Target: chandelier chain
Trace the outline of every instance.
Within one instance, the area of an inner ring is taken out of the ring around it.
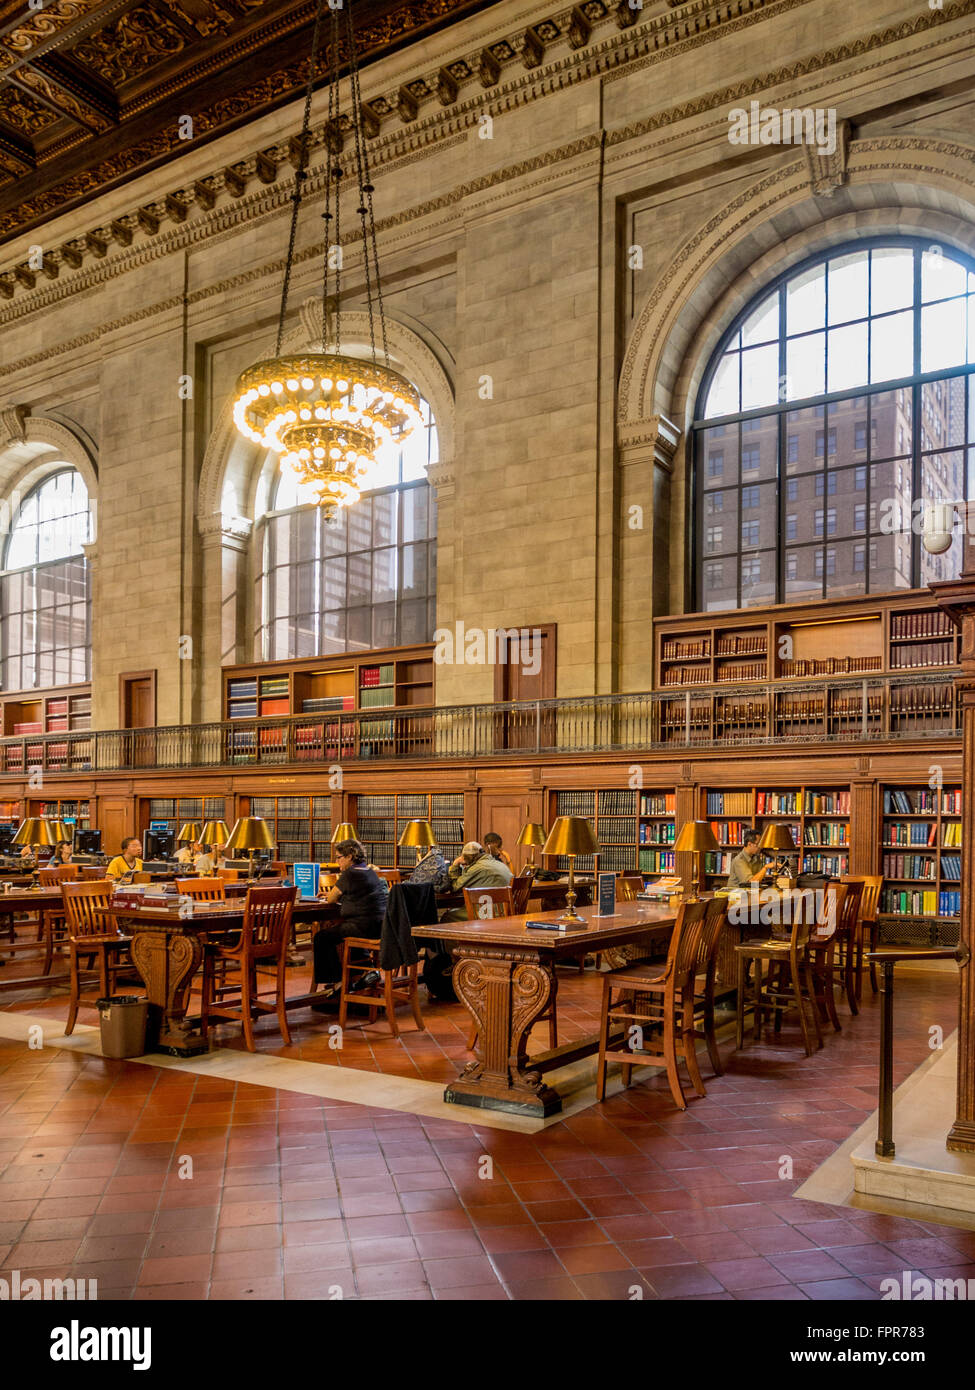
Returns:
[[[373,267],[375,270],[376,294],[379,290],[378,262],[373,266],[370,262],[370,247],[367,222],[368,208],[366,201],[367,168],[362,127],[361,99],[352,15],[352,5],[350,0],[346,11],[348,32],[350,91],[353,113],[354,147],[359,193],[358,213],[360,217],[363,251],[363,264],[369,321],[370,343],[373,362],[377,360],[374,312]],[[382,316],[380,305],[380,321]]]
[[[310,115],[316,68],[324,0],[318,0],[306,88],[298,160],[295,176],[295,189],[292,195],[292,211],[276,343],[276,355],[280,354],[283,336],[298,223],[303,187],[307,177],[306,170],[310,153],[309,147]]]

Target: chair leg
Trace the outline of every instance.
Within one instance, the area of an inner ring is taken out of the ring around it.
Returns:
[[[835,1032],[841,1031],[841,1025],[836,1007],[835,992],[835,944],[829,948],[825,972],[825,990],[827,1013]]]
[[[804,981],[817,1042],[817,1049],[821,1049],[823,1045],[822,1033],[820,1028],[819,1011],[816,1003],[814,982],[811,965],[807,955],[802,967],[802,976]]]
[[[254,1035],[252,1011],[252,998],[256,991],[256,982],[253,963],[245,958],[241,962],[241,1010],[244,1036],[247,1049],[251,1052],[256,1052],[256,1044]]]
[[[202,1037],[207,1038],[209,1029],[210,1011],[213,1000],[214,974],[214,960],[210,951],[204,950],[201,990],[201,1010],[200,1029]]]
[[[877,921],[873,921],[868,924],[869,928],[870,948],[871,952],[877,949],[878,931]],[[878,980],[876,963],[871,961],[869,965],[869,969],[871,988],[874,994],[878,994]]]
[[[741,1050],[744,1045],[744,1021],[746,978],[747,964],[744,956],[739,955],[737,965],[736,1018],[736,1050]]]
[[[760,1041],[762,1036],[762,989],[763,963],[760,956],[755,956],[753,961],[754,979],[754,1027],[753,1036],[756,1041]]]
[[[687,1067],[695,1092],[700,1096],[705,1096],[706,1092],[701,1075],[696,1053],[694,1026],[694,996],[692,987],[683,997],[681,1009],[681,1029],[683,1050]]]
[[[65,1031],[65,1036],[73,1033],[78,1011],[80,986],[79,975],[79,962],[76,947],[72,944],[70,948],[70,980],[69,1005]]]
[[[410,1007],[418,1030],[425,1031],[425,1026],[422,1016],[419,999],[418,970],[417,964],[413,963],[409,968]]]
[[[393,1037],[399,1038],[399,1030],[395,1014],[395,1001],[393,993],[393,985],[394,971],[382,971],[383,982],[385,1014]]]
[[[676,1049],[676,999],[673,1007],[666,1011],[663,1034],[663,1047],[666,1072],[673,1100],[680,1111],[686,1110],[687,1104],[680,1080]]]
[[[790,963],[790,984],[796,1007],[798,1011],[800,1024],[806,1056],[810,1056],[813,1050],[811,1043],[808,1021],[806,1017],[805,1004],[802,993],[799,964],[793,959]]]
[[[342,969],[340,987],[339,1022],[340,1030],[345,1031],[348,1008],[349,966],[350,951],[347,942],[343,942],[342,949]]]
[[[99,983],[100,997],[107,997],[111,994],[111,990],[109,982],[108,959],[108,946],[102,945],[99,950],[98,955]]]
[[[703,1027],[708,1054],[714,1074],[719,1076],[724,1074],[716,1039],[715,1024],[714,993],[715,982],[713,973],[709,972],[705,989],[703,1023]]]
[[[290,1046],[292,1041],[287,1020],[285,990],[286,947],[282,946],[278,964],[276,980],[277,991],[276,1006],[276,1014],[280,1031],[286,1046]]]
[[[44,939],[45,947],[44,962],[42,972],[45,976],[49,974],[53,963],[53,944],[54,922],[53,916],[49,914],[45,917],[45,926]]]
[[[604,975],[601,1007],[596,1084],[596,1100],[602,1102],[605,1098],[608,1038],[609,1030],[609,1010],[611,994],[611,987],[608,975]]]
[[[855,1016],[859,1013],[858,998],[854,968],[854,949],[852,937],[846,941],[844,949],[845,953],[844,980],[848,1004],[851,1014]]]

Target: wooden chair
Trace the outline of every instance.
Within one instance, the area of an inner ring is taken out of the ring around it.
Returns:
[[[374,938],[361,938],[349,937],[342,942],[342,968],[339,1019],[340,1029],[345,1029],[349,1004],[355,1003],[367,1006],[369,1010],[368,1024],[374,1023],[381,1007],[394,1037],[400,1037],[395,1012],[397,1004],[409,1004],[418,1031],[425,1031],[419,1001],[418,961],[392,970],[384,970],[380,965],[381,941]],[[361,983],[362,975],[379,973],[379,984],[366,985]],[[353,952],[359,954],[359,959],[353,960]],[[352,976],[360,980],[358,986]]]
[[[718,954],[722,933],[727,921],[729,901],[727,897],[715,897],[709,901],[703,927],[700,934],[695,979],[695,996],[694,1000],[695,1024],[700,1023],[700,1027],[695,1029],[694,1037],[705,1041],[712,1067],[716,1075],[724,1075],[716,1040],[714,999]]]
[[[54,951],[66,942],[66,919],[62,908],[44,908],[40,915],[38,939],[43,941],[45,950],[42,974],[49,975],[53,962]],[[38,869],[38,882],[40,886],[54,886],[64,882],[79,881],[81,877],[81,867],[74,864],[62,864]]]
[[[196,901],[209,902],[224,901],[226,897],[225,882],[222,878],[216,877],[177,879],[176,886],[178,893],[188,896]]]
[[[754,1039],[761,1040],[762,1014],[772,1013],[774,1032],[780,1031],[782,1014],[788,1006],[797,1008],[806,1056],[812,1054],[811,1035],[804,1006],[809,1003],[818,1048],[823,1047],[808,945],[816,919],[812,890],[792,894],[788,899],[792,919],[788,935],[774,936],[764,941],[743,942],[735,946],[738,963],[736,1027],[736,1049],[744,1047],[744,1020],[747,967],[750,960],[753,966]],[[763,983],[763,965],[766,961],[770,967],[767,981]]]
[[[390,885],[402,883],[402,874],[400,870],[396,869],[377,869],[376,873]]]
[[[68,881],[80,881],[82,874],[81,866],[73,864],[63,864],[54,866],[38,869],[38,882],[42,885],[53,885]]]
[[[128,967],[118,956],[129,947],[131,938],[118,933],[114,919],[98,915],[98,910],[111,907],[113,885],[109,879],[97,881],[65,881],[61,886],[70,956],[70,981],[69,1006],[65,1035],[72,1034],[80,1004],[93,1005],[98,998],[111,997],[118,974]],[[81,972],[79,959],[82,955],[97,961],[98,993],[93,999],[83,1000],[81,993]]]
[[[245,899],[244,916],[239,938],[232,942],[212,938],[205,943],[201,1009],[201,1033],[206,1037],[212,1019],[241,1021],[247,1050],[256,1051],[253,1026],[254,1014],[275,1013],[285,1044],[290,1046],[291,1039],[286,1016],[285,973],[292,918],[297,889],[280,887],[264,888],[256,887],[249,890]],[[259,995],[257,987],[257,966],[262,963],[273,966],[275,978],[274,1003]],[[232,991],[239,995],[239,999],[226,1002],[217,997]],[[235,970],[239,979],[232,985],[225,982]],[[224,982],[217,983],[222,969]]]
[[[616,881],[616,898],[618,902],[626,902],[635,901],[639,893],[644,892],[645,884],[641,875],[618,875]]]
[[[132,876],[132,884],[149,884],[152,880],[152,876],[149,872],[143,871],[135,871]]]
[[[467,917],[471,921],[518,915],[514,910],[514,900],[512,885],[500,887],[486,887],[463,890]],[[550,1046],[557,1047],[557,981],[553,971],[553,990],[549,1007],[534,1021],[538,1023],[548,1021]],[[476,1025],[472,1025],[467,1041],[468,1051],[476,1047],[478,1032]]]
[[[707,901],[682,903],[674,926],[665,963],[637,963],[604,974],[596,1087],[597,1100],[605,1099],[607,1068],[610,1060],[623,1066],[625,1080],[629,1069],[650,1059],[664,1062],[672,1096],[679,1110],[687,1109],[680,1078],[678,1061],[683,1057],[695,1092],[701,1096],[706,1094],[696,1058],[694,1020],[695,974],[699,958],[700,939],[709,905]],[[611,1045],[610,1034],[613,1024],[622,1025],[626,1036]],[[641,1046],[633,1049],[636,1028],[641,1034]],[[658,1037],[647,1039],[646,1029],[660,1030]]]
[[[864,946],[865,937],[868,943],[867,950],[874,951],[878,944],[878,912],[879,898],[883,883],[883,875],[853,875],[847,874],[840,877],[840,882],[844,884],[862,883],[863,888],[860,904],[860,911],[856,945],[855,976],[855,997],[859,1003],[862,996],[862,985]],[[871,986],[874,993],[878,991],[876,964],[871,961],[869,968]]]
[[[219,868],[215,870],[215,876],[226,883],[237,882],[240,877],[240,870],[235,868]]]
[[[851,1013],[858,1014],[855,992],[854,966],[860,903],[864,887],[861,883],[831,883],[826,890],[826,918],[810,938],[809,952],[817,1001],[821,1012],[833,1025],[835,1031],[841,1031],[835,1000],[835,984],[837,972],[841,975]]]
[[[514,878],[509,886],[513,903],[513,915],[518,916],[524,915],[527,911],[534,875],[526,872]]]
[[[81,868],[81,877],[82,881],[104,881],[105,877],[105,866],[99,866],[83,865]]]

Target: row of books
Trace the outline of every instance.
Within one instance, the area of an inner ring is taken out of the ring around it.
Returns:
[[[890,694],[891,713],[893,717],[925,717],[935,714],[947,714],[953,710],[955,697],[953,687],[948,684],[935,686],[917,686],[891,689]]]
[[[807,845],[844,846],[849,844],[849,828],[846,822],[819,822],[805,824],[803,832],[803,843]]]
[[[955,881],[961,881],[961,856],[949,855],[941,855],[941,876],[942,880]]]
[[[804,809],[806,814],[846,815],[850,814],[850,791],[839,791],[835,793],[818,792],[806,790],[804,800]]]
[[[638,859],[639,868],[641,872],[658,873],[672,873],[675,868],[675,855],[673,851],[640,849]]]
[[[671,794],[665,794],[643,793],[640,798],[640,814],[646,816],[668,814],[675,814],[675,796]]]
[[[789,815],[798,813],[799,809],[800,794],[796,791],[784,792],[765,792],[761,791],[756,794],[756,815]]]
[[[921,612],[891,615],[891,638],[928,638],[952,635],[955,629],[948,615],[940,610],[926,610]]]
[[[244,679],[232,680],[228,682],[228,698],[233,699],[252,698],[256,699],[258,692],[256,677],[251,679]]]
[[[934,856],[892,854],[883,856],[883,873],[886,878],[909,880],[934,880],[937,876],[937,866]]]
[[[879,655],[865,657],[833,657],[822,659],[803,659],[785,660],[780,663],[780,675],[785,676],[794,676],[798,677],[871,671],[881,669],[882,659]]]
[[[256,718],[258,714],[258,705],[256,698],[252,700],[232,700],[228,706],[229,719]]]
[[[740,846],[744,843],[743,836],[744,831],[747,827],[744,823],[737,821],[711,821],[711,829],[720,845]]]
[[[355,707],[355,698],[351,695],[326,697],[315,697],[302,700],[301,713],[317,713],[347,711],[352,711]]]
[[[765,634],[720,636],[716,645],[716,655],[720,656],[744,654],[765,656],[767,652],[767,640]]]
[[[846,856],[833,856],[821,854],[803,854],[803,871],[807,873],[814,873],[821,874],[831,877],[838,877],[847,871]]]
[[[260,696],[265,697],[287,697],[289,693],[289,680],[287,676],[280,677],[262,677],[260,684]]]
[[[637,797],[634,791],[624,790],[600,791],[598,795],[598,812],[600,816],[618,816],[635,815],[636,811]]]
[[[639,827],[639,844],[644,845],[665,845],[674,844],[676,835],[674,822],[661,821],[650,823],[641,823]]]
[[[710,657],[710,637],[694,641],[687,641],[669,640],[664,642],[662,648],[662,655],[664,660],[695,659],[701,659]]]
[[[359,692],[360,708],[381,708],[393,706],[395,702],[395,692],[393,687],[379,687],[373,688],[361,687]]]
[[[634,844],[634,821],[630,818],[621,817],[617,819],[609,818],[601,818],[598,827],[598,838],[600,843],[621,844]]]
[[[939,892],[932,890],[901,890],[885,887],[881,899],[881,911],[895,915],[957,916],[960,912],[961,896],[960,891],[946,890]]]
[[[725,815],[734,816],[750,816],[752,808],[751,792],[729,792],[715,791],[706,793],[706,811],[708,817]]]
[[[804,698],[785,696],[778,701],[777,717],[780,721],[793,723],[798,722],[802,723],[812,721],[818,723],[822,721],[825,711],[824,701],[822,697]]]
[[[711,683],[711,674],[707,667],[674,667],[664,671],[662,685],[667,686],[703,685]]]
[[[961,833],[962,829],[960,821],[951,821],[946,823],[942,827],[942,845],[946,847],[960,847],[962,843]]]
[[[394,667],[391,663],[378,666],[360,667],[359,674],[359,682],[360,688],[378,687],[394,684]]]
[[[601,871],[619,873],[633,870],[633,853],[632,848],[628,849],[611,848],[607,849],[601,846],[599,852],[599,859],[598,866]]]
[[[753,662],[749,664],[737,663],[724,664],[720,669],[718,678],[723,681],[745,681],[764,678],[765,674],[764,663]]]
[[[595,792],[569,792],[561,791],[556,794],[557,814],[561,816],[578,816],[590,819],[595,813]]]
[[[895,648],[891,655],[891,669],[913,669],[925,667],[952,665],[955,659],[955,645],[953,641],[919,644],[906,644]]]
[[[923,821],[901,822],[892,821],[885,824],[882,837],[884,844],[905,845],[937,845],[937,823]]]
[[[939,799],[938,789],[922,788],[913,788],[907,789],[889,788],[884,791],[884,813],[917,814],[936,813],[938,809]],[[941,809],[944,814],[961,814],[961,791],[941,790]]]

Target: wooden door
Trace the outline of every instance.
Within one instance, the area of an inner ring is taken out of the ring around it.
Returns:
[[[520,629],[523,635],[516,645],[512,640],[507,643],[507,659],[496,661],[494,698],[497,703],[544,701],[554,699],[556,691],[556,624]],[[543,749],[555,747],[555,720],[553,711],[525,709],[500,715],[496,732],[496,746],[513,749]]]
[[[156,671],[122,673],[119,678],[120,728],[134,730],[127,753],[129,765],[135,767],[155,766],[155,735],[149,732],[156,725]]]
[[[504,850],[510,855],[514,872],[527,860],[527,850],[516,845],[517,838],[528,816],[528,799],[525,793],[502,794],[482,793],[480,803],[478,836],[482,844],[485,833],[492,831],[501,836]]]

